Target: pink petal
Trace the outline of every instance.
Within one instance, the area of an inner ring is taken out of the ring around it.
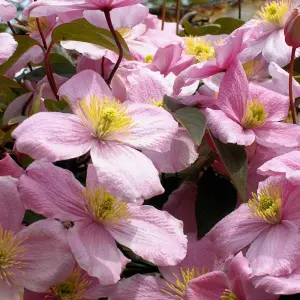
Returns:
[[[239,60],[237,58],[229,67],[222,81],[220,86],[217,100],[219,108],[229,117],[233,120],[239,123],[243,117],[246,107],[247,101],[249,98],[249,93],[248,80],[246,76],[245,72]]]
[[[254,128],[253,130],[255,134],[256,138],[256,142],[261,145],[268,147],[299,147],[300,143],[300,129],[299,125],[279,122],[266,122],[262,127]],[[288,132],[293,132],[293,136],[286,133]]]
[[[21,245],[26,249],[24,256],[19,257],[19,260],[27,264],[21,269],[24,271],[24,278],[23,276],[17,279],[23,287],[36,292],[45,292],[50,286],[55,285],[66,279],[67,276],[72,272],[74,265],[74,259],[69,247],[66,236],[67,231],[62,224],[55,220],[43,220],[34,223],[24,229],[20,233],[20,238],[21,240],[27,237]]]
[[[269,227],[267,222],[260,218],[250,217],[250,210],[247,204],[242,204],[239,208],[224,218],[212,228],[210,232],[207,235],[212,241],[215,245],[217,251],[220,257],[227,258],[230,254],[235,254],[255,240],[257,237],[264,229]]]
[[[110,12],[111,19],[115,29],[127,28],[131,28],[140,23],[143,22],[147,15],[148,15],[149,9],[145,6],[138,4],[137,5],[119,8],[115,9]],[[103,12],[99,10],[87,10],[82,13],[87,20],[87,21],[96,26],[100,28],[109,29],[106,20],[105,16]]]
[[[50,218],[57,218],[64,221],[74,221],[79,219],[88,218],[89,215],[84,210],[85,203],[83,196],[84,187],[78,182],[70,171],[57,167],[50,163],[40,162],[36,161],[28,167],[26,173],[21,177],[19,185],[20,195],[22,200],[28,208],[38,213]]]
[[[228,280],[226,275],[222,272],[218,271],[214,271],[203,275],[197,278],[190,281],[187,286],[186,291],[186,299],[193,300],[205,300],[220,299],[220,298],[228,287]]]
[[[244,130],[241,125],[237,123],[231,119],[227,117],[223,111],[219,110],[214,110],[209,108],[205,108],[205,113],[207,120],[208,127],[211,131],[214,136],[224,143],[231,143],[248,146],[252,144],[255,140],[255,136],[252,130],[248,129]],[[222,122],[219,121],[222,120]]]
[[[148,104],[130,103],[127,110],[128,114],[132,117],[134,123],[138,124],[130,130],[130,135],[120,138],[119,140],[129,145],[139,149],[144,149],[156,151],[161,152],[165,152],[169,150],[171,146],[172,140],[178,130],[178,125],[170,113],[160,107]]]
[[[117,284],[115,292],[111,295],[110,300],[131,300],[135,299],[148,300],[174,300],[174,296],[169,295],[160,290],[169,288],[168,287],[164,280],[163,280],[157,276],[146,276],[138,274],[131,277],[127,279],[123,279]]]
[[[289,105],[289,101],[288,97],[282,95],[265,88],[257,85],[251,84],[250,86],[250,90],[251,98],[260,101],[264,106],[265,112],[268,114],[267,121],[281,121],[286,119],[288,115]]]
[[[175,265],[182,261],[186,255],[187,241],[186,237],[183,233],[183,223],[165,212],[160,211],[151,206],[137,206],[132,204],[129,211],[130,215],[127,222],[122,223],[121,226],[107,226],[107,229],[115,239],[119,243],[131,249],[134,253],[155,264],[160,266]]]
[[[75,113],[78,107],[78,102],[84,98],[88,99],[92,96],[96,96],[100,99],[104,97],[105,95],[111,97],[112,93],[102,77],[94,71],[90,70],[85,70],[73,76],[73,77],[60,87],[58,94],[61,98],[66,99],[71,106]],[[73,88],[76,87],[76,89]]]
[[[0,176],[11,176],[15,178],[19,178],[24,172],[24,171],[11,157],[7,152],[2,160],[1,158],[0,161]]]
[[[2,300],[20,300],[20,294],[22,295],[23,291],[24,293],[24,288],[21,286],[16,285],[14,284],[9,286],[5,281],[6,280],[1,280],[0,283],[0,289],[1,293],[0,298]],[[36,300],[34,299],[29,299],[32,300]],[[25,300],[27,300],[26,298]]]
[[[0,53],[0,65],[7,61],[13,54],[14,53],[16,49],[18,44],[17,43],[11,35],[7,33],[0,33],[0,42],[1,46]],[[1,7],[1,2],[0,4],[0,9]]]
[[[276,157],[266,162],[261,166],[259,167],[258,172],[259,174],[264,175],[286,175],[286,178],[294,184],[300,184],[300,151],[295,150],[285,154]]]
[[[290,229],[282,224],[274,225],[263,231],[252,243],[246,255],[247,259],[249,260],[253,276],[269,275],[274,276],[279,276],[289,274],[298,266],[300,257],[299,249],[300,245],[300,240],[299,233]]]
[[[176,136],[173,140],[171,145],[171,149],[167,152],[162,153],[148,150],[143,151],[144,154],[151,159],[154,164],[159,171],[165,173],[174,173],[179,172],[188,167],[198,159],[197,146],[185,129],[179,129],[179,130]]]
[[[197,185],[193,183],[189,182],[184,182],[181,186],[170,195],[167,201],[162,208],[168,212],[176,218],[183,221],[184,227],[184,232],[191,232],[195,233],[197,230],[196,219],[194,215],[195,210],[195,206],[197,191]]]
[[[0,176],[0,208],[1,206],[0,215],[1,213],[0,220],[0,225],[3,229],[8,230],[19,231],[22,227],[22,221],[24,217],[25,211],[24,206],[20,199],[19,193],[17,187],[18,180],[9,176]]]
[[[69,244],[77,262],[90,276],[96,277],[99,279],[100,283],[104,285],[116,283],[120,279],[120,275],[122,270],[122,266],[117,246],[113,238],[102,225],[92,222],[92,220],[75,221],[75,226],[69,230],[67,235]]]
[[[97,170],[97,175],[99,180],[99,184],[105,188],[109,192],[126,201],[133,202],[143,199],[148,199],[164,192],[159,179],[158,172],[150,160],[144,155],[138,151],[127,146],[115,143],[108,143],[104,144],[95,144],[91,151],[92,160]]]
[[[5,22],[9,21],[15,18],[16,18],[16,14],[17,12],[16,8],[13,4],[9,3],[8,2],[4,0],[0,0],[0,19]],[[4,44],[1,43],[2,47]]]
[[[12,134],[16,141],[15,146],[19,152],[27,154],[33,158],[48,161],[55,161],[73,158],[83,155],[90,150],[94,141],[90,132],[85,128],[80,119],[76,116],[71,114],[51,112],[41,112],[32,116],[17,127]]]

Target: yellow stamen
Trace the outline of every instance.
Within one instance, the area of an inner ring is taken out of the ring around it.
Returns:
[[[145,60],[146,63],[151,63],[152,62],[154,57],[151,55],[146,55]]]
[[[63,300],[75,300],[90,299],[90,298],[84,295],[86,291],[86,289],[90,286],[91,282],[92,281],[88,279],[87,275],[81,272],[80,267],[77,266],[74,270],[67,278],[67,279],[58,285],[53,287],[49,289],[48,293],[52,294],[45,297],[53,299],[52,298],[52,296],[56,296],[56,299]]]
[[[238,300],[237,296],[230,290],[229,289],[225,289],[224,293],[222,294],[224,295],[219,298],[222,300]]]
[[[196,37],[186,37],[184,40],[186,48],[185,51],[186,54],[195,56],[197,60],[197,62],[200,62],[215,58],[216,54],[214,48],[207,42],[203,39],[200,39]]]
[[[0,281],[4,279],[9,286],[13,284],[19,285],[14,279],[15,274],[16,275],[15,271],[23,272],[21,270],[26,263],[18,259],[24,257],[24,253],[27,252],[25,248],[21,246],[22,243],[26,238],[22,240],[18,240],[14,232],[8,230],[4,230],[1,226],[0,229]]]
[[[256,75],[263,70],[263,67],[260,61],[255,59],[252,60],[243,64],[243,67],[245,72],[248,79],[252,79],[251,78]]]
[[[158,107],[163,107],[163,101],[153,99],[148,103]]]
[[[289,10],[289,0],[279,0],[275,1],[272,1],[267,3],[257,14],[256,18],[260,20],[275,24],[275,25],[279,25],[283,27],[285,22],[285,18]]]
[[[268,115],[265,111],[264,105],[258,101],[256,101],[258,100],[248,101],[245,113],[242,119],[241,124],[242,125],[244,129],[249,129],[259,127],[264,124],[265,121],[268,116]]]
[[[30,33],[35,33],[39,31],[36,20],[36,18],[29,18],[28,21],[28,25],[26,26],[26,30]],[[39,19],[39,23],[42,31],[44,31],[51,28],[48,22],[46,17],[40,17]]]
[[[248,200],[248,205],[252,212],[251,216],[259,217],[265,220],[266,222],[274,224],[280,222],[281,218],[281,196],[280,187],[269,186],[260,190],[259,194],[252,193],[252,199]]]
[[[86,200],[86,211],[91,213],[95,221],[102,223],[102,222],[113,224],[117,226],[122,222],[130,222],[127,220],[130,216],[128,204],[118,199],[112,195],[107,192],[104,188],[93,189],[88,186],[84,192],[84,197]]]
[[[96,96],[91,96],[89,100],[85,99],[81,100],[79,104],[79,111],[78,113],[83,122],[92,132],[95,136],[102,140],[117,140],[119,136],[124,136],[130,135],[130,131],[135,125],[131,117],[126,113],[126,107],[117,101],[106,96],[102,99],[100,99]]]
[[[175,297],[173,298],[182,300],[183,298],[186,287],[189,281],[198,277],[208,272],[208,269],[204,268],[202,268],[201,273],[198,268],[193,267],[190,269],[191,268],[187,268],[185,269],[181,268],[181,276],[179,277],[175,274],[173,274],[175,278],[176,279],[175,284],[169,283],[171,282],[166,281],[166,284],[168,289],[161,289],[162,292],[169,295]]]
[[[132,32],[132,29],[128,28],[121,28],[117,30],[124,39],[126,39],[130,37]]]

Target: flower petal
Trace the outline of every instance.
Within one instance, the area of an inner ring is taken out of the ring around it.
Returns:
[[[76,221],[74,227],[69,229],[67,235],[69,244],[77,262],[90,276],[96,277],[99,279],[100,283],[104,285],[116,283],[120,280],[120,276],[122,269],[122,265],[117,246],[112,236],[107,232],[103,226],[88,220],[83,220],[79,221]]]
[[[17,43],[11,35],[7,33],[0,33],[0,42],[1,46],[0,55],[0,65],[7,61],[13,54],[14,53],[16,49],[18,44]],[[0,6],[1,8],[1,4],[0,2]]]
[[[0,283],[0,289],[1,293],[0,296],[0,300],[22,300],[21,296],[23,295],[24,289],[23,287],[16,285],[8,285],[5,280],[1,280]],[[31,298],[30,300],[32,300]],[[34,298],[33,300],[35,300]]]
[[[187,243],[186,237],[183,233],[183,223],[172,217],[169,213],[160,211],[151,206],[139,206],[132,204],[128,204],[130,216],[127,222],[122,223],[121,226],[107,226],[107,229],[115,239],[119,243],[131,249],[134,253],[155,264],[160,266],[175,265],[182,261],[186,255]]]
[[[92,136],[88,129],[84,127],[80,120],[77,116],[71,114],[51,112],[43,112],[33,115],[22,123],[14,130],[12,134],[16,141],[15,145],[17,150],[30,156],[35,159],[46,161],[55,161],[73,158],[83,155],[89,151],[94,141]]]
[[[99,185],[103,186],[107,191],[125,201],[134,202],[143,199],[148,199],[164,192],[159,179],[158,172],[150,160],[144,155],[138,151],[131,148],[125,145],[122,145],[115,143],[100,144],[95,144],[91,150],[91,155],[93,163],[96,168]]]
[[[0,159],[0,176],[11,176],[15,178],[19,178],[25,171],[14,161],[8,153],[5,155],[3,159]]]
[[[63,221],[74,221],[80,219],[87,218],[88,216],[84,209],[85,201],[84,203],[82,192],[84,191],[84,187],[77,181],[72,173],[68,170],[57,167],[50,163],[36,161],[29,166],[25,174],[21,177],[19,185],[20,195],[22,200],[28,208],[38,213],[50,218],[57,218]]]

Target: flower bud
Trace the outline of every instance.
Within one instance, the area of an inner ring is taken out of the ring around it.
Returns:
[[[296,48],[300,47],[300,10],[298,9],[293,9],[285,24],[284,31],[286,44],[294,48]]]

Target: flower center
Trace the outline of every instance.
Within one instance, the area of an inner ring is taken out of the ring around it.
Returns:
[[[259,60],[254,59],[250,61],[243,64],[243,67],[245,72],[248,79],[250,79],[256,75],[260,72],[263,71],[263,67]]]
[[[152,62],[154,57],[151,55],[146,55],[145,60],[146,63],[151,63]]]
[[[258,12],[257,17],[258,19],[271,23],[282,26],[284,26],[285,18],[285,17],[289,10],[289,0],[278,0],[276,1],[272,1],[268,3]]]
[[[237,296],[230,290],[229,289],[225,289],[224,293],[222,294],[224,295],[219,298],[222,300],[238,300]]]
[[[58,285],[53,287],[49,289],[49,293],[57,297],[56,298],[56,299],[61,300],[74,300],[91,299],[88,297],[84,296],[86,289],[90,286],[91,282],[88,278],[87,275],[81,272],[80,267],[77,266],[74,270],[67,278],[67,279]],[[48,297],[47,295],[46,298]]]
[[[173,274],[175,278],[176,279],[175,284],[169,283],[171,282],[166,281],[167,289],[161,289],[162,292],[174,297],[175,299],[179,299],[182,300],[184,295],[185,290],[189,281],[198,277],[203,274],[207,273],[209,271],[205,268],[202,268],[201,273],[198,269],[198,268],[193,267],[191,268],[187,268],[185,269],[181,268],[181,273],[179,277],[175,274]]]
[[[117,30],[124,39],[128,39],[131,35],[132,31],[132,29],[128,28],[121,28]]]
[[[216,54],[214,48],[208,44],[205,40],[199,40],[199,38],[195,37],[186,37],[184,41],[185,41],[185,47],[186,45],[185,53],[189,55],[194,55],[198,61],[196,62],[200,62],[215,58]]]
[[[152,99],[149,103],[149,104],[159,107],[163,107],[164,106],[163,101]]]
[[[116,100],[110,98],[106,96],[102,99],[100,99],[96,96],[91,96],[89,100],[85,99],[81,100],[79,104],[79,110],[78,114],[81,119],[86,126],[92,131],[95,136],[102,140],[116,140],[118,136],[122,135],[125,136],[130,134],[130,130],[135,126],[131,117],[127,114],[126,109],[123,105]]]
[[[112,195],[106,192],[104,188],[92,189],[88,187],[85,189],[84,194],[86,201],[86,211],[91,213],[94,218],[97,222],[108,222],[117,226],[122,220],[127,219],[130,215],[129,211],[128,204],[118,199]]]
[[[8,230],[4,230],[4,229],[0,227],[0,280],[5,280],[10,287],[12,283],[17,285],[17,282],[13,278],[17,271],[18,271],[27,263],[17,260],[23,257],[26,250],[25,248],[21,247],[21,243],[26,239],[22,240],[17,239],[14,232]]]
[[[249,129],[259,127],[264,124],[265,120],[268,116],[264,109],[265,109],[263,104],[256,100],[254,100],[248,102],[245,113],[242,119],[241,123],[244,129]]]
[[[269,187],[263,189],[257,194],[252,193],[252,199],[248,200],[248,205],[252,212],[251,215],[252,216],[263,218],[266,222],[274,224],[280,222],[281,218],[281,205],[280,188],[278,187],[269,186]]]
[[[26,30],[30,33],[35,33],[39,31],[36,20],[36,18],[29,18],[28,21],[28,25],[27,23]],[[43,31],[50,28],[50,26],[48,22],[46,17],[40,17],[39,19],[39,23],[42,31]]]

